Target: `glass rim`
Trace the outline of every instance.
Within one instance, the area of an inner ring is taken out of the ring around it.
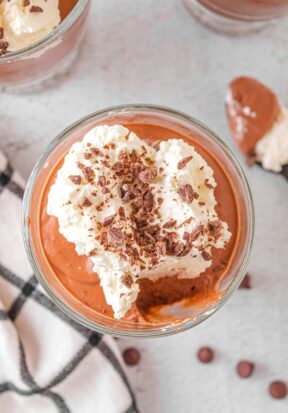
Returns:
[[[77,3],[71,11],[66,17],[53,31],[42,38],[38,41],[22,49],[13,52],[9,52],[0,58],[0,64],[5,63],[12,61],[18,60],[19,58],[23,58],[37,52],[43,48],[49,45],[56,40],[62,35],[71,27],[81,14],[85,8],[92,0],[78,0]]]
[[[203,322],[222,307],[227,301],[240,284],[245,275],[251,254],[255,230],[255,215],[252,192],[245,174],[240,163],[237,158],[223,140],[209,128],[201,122],[191,116],[184,113],[167,107],[148,104],[123,104],[109,107],[89,114],[79,119],[63,130],[50,142],[41,156],[36,163],[27,182],[23,200],[22,211],[22,232],[25,248],[36,277],[43,288],[50,298],[68,317],[90,329],[102,334],[107,334],[118,337],[148,338],[172,335],[189,329]],[[88,121],[100,116],[111,115],[127,111],[132,113],[136,111],[144,110],[173,116],[189,122],[199,130],[206,134],[223,149],[225,153],[232,161],[241,178],[248,201],[249,233],[247,239],[247,244],[246,251],[239,269],[236,275],[221,298],[214,303],[208,310],[192,319],[189,319],[178,324],[172,324],[157,329],[157,324],[154,330],[140,331],[123,331],[113,327],[108,326],[104,326],[83,316],[59,298],[50,286],[44,275],[38,265],[33,249],[28,222],[30,210],[30,203],[34,188],[38,175],[47,159],[54,149],[72,133]]]

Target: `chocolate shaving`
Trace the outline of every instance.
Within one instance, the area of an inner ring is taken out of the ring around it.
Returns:
[[[34,12],[38,13],[39,12],[43,12],[43,9],[39,6],[37,6],[33,5],[32,7],[31,5],[30,12]]]
[[[87,152],[85,153],[84,154],[84,158],[87,160],[91,159],[92,155],[91,153]]]
[[[174,255],[178,256],[182,255],[181,254],[184,249],[184,244],[179,241],[178,241],[173,248],[173,251]]]
[[[1,41],[4,37],[4,28],[0,27],[0,39]]]
[[[188,204],[192,203],[193,200],[195,195],[192,186],[189,184],[185,184],[185,185],[181,187],[178,189],[178,193],[183,201]]]
[[[116,247],[124,244],[124,236],[121,230],[117,228],[113,227],[108,232],[108,241],[109,245]]]
[[[79,175],[70,175],[68,178],[76,185],[80,185],[81,183],[81,176]]]
[[[155,168],[149,168],[139,173],[138,177],[139,179],[140,180],[145,183],[150,183],[154,182],[157,176],[157,169]]]
[[[126,220],[125,209],[123,207],[119,207],[119,211],[118,209],[120,220],[124,221]]]
[[[204,185],[208,188],[210,189],[214,189],[214,186],[213,185],[209,183],[209,179],[205,179]]]
[[[90,153],[91,151],[92,155],[97,156],[103,156],[103,153],[97,148],[90,148]]]
[[[110,191],[109,188],[105,187],[103,187],[102,190],[102,194],[106,194],[111,192]]]
[[[221,220],[217,219],[218,220],[210,221],[208,224],[208,229],[210,233],[214,236],[218,236],[221,231],[222,227],[222,223]]]
[[[204,249],[201,253],[202,258],[207,261],[212,260],[212,256],[205,250]]]
[[[30,0],[24,0],[23,2],[23,6],[26,7],[30,5]]]
[[[163,228],[171,228],[175,227],[176,223],[176,220],[172,219],[168,221],[163,225]]]
[[[114,220],[116,216],[116,214],[112,214],[114,215],[111,215],[105,218],[103,224],[104,227],[108,226],[113,223]]]
[[[92,169],[89,167],[84,167],[83,166],[82,171],[85,177],[89,182],[93,176],[93,174],[94,174]]]
[[[190,157],[183,158],[180,162],[179,160],[178,166],[177,164],[178,169],[183,169],[187,164],[188,163],[189,163],[191,159],[192,161],[193,156],[188,156]]]
[[[99,177],[99,183],[101,187],[102,185],[102,187],[106,185],[106,180],[105,175],[104,177],[103,175]]]
[[[133,280],[131,276],[132,275],[126,274],[122,276],[121,281],[127,288],[131,288],[132,284],[133,284]]]
[[[190,233],[189,233],[185,231],[183,235],[183,239],[192,243],[197,239],[201,232],[201,230],[199,226],[198,226]]]
[[[252,167],[257,161],[257,156],[255,152],[250,152],[245,154],[245,160],[248,167]]]
[[[148,191],[144,197],[145,202],[146,200],[147,206],[150,209],[152,209],[153,205],[154,205],[154,201],[152,192],[150,190],[149,193]]]
[[[88,198],[85,198],[82,204],[83,207],[90,207],[92,204]]]
[[[9,43],[5,40],[0,40],[0,54],[4,54],[7,50],[9,46]]]

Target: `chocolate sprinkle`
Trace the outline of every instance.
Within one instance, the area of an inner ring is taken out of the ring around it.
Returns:
[[[187,164],[188,163],[189,163],[191,159],[192,161],[193,156],[188,156],[190,157],[183,158],[180,162],[179,160],[178,166],[177,164],[178,169],[183,169]]]
[[[192,187],[190,184],[186,184],[177,190],[182,200],[188,204],[192,203],[192,202],[194,198],[194,192]]]

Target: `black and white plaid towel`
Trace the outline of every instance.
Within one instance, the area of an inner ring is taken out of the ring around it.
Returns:
[[[0,303],[0,413],[111,413],[138,412],[134,397],[128,381],[114,340],[109,337],[104,337],[83,327],[70,319],[51,302],[38,284],[29,264],[22,241],[21,228],[21,199],[23,195],[23,182],[0,151]]]

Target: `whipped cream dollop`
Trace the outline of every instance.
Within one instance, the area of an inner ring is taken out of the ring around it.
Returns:
[[[276,172],[281,172],[283,166],[288,164],[288,109],[283,107],[282,107],[279,115],[272,127],[263,137],[262,139],[257,142],[255,149],[257,160],[261,162],[263,167],[268,170]]]
[[[121,125],[108,126],[100,125],[89,131],[82,140],[73,144],[57,174],[56,181],[49,191],[47,210],[48,214],[58,219],[60,233],[70,242],[74,243],[77,254],[88,256],[93,264],[93,269],[98,275],[108,304],[112,306],[115,318],[123,317],[136,299],[139,292],[138,281],[140,277],[155,279],[165,276],[176,275],[183,278],[196,277],[212,265],[213,258],[211,254],[212,247],[223,249],[231,236],[226,223],[219,219],[215,210],[216,203],[214,192],[216,186],[213,171],[193,147],[180,139],[173,139],[162,141],[157,149],[142,141],[137,135]]]
[[[0,24],[3,49],[7,49],[9,51],[14,51],[22,49],[31,45],[50,33],[58,26],[61,20],[59,6],[59,0],[2,0],[0,3]]]

